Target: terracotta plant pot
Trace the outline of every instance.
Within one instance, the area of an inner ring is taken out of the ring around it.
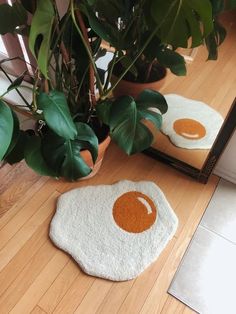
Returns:
[[[81,180],[87,179],[92,177],[96,175],[100,168],[101,167],[105,152],[107,149],[111,140],[110,136],[107,136],[99,145],[98,152],[98,156],[95,165],[93,165],[93,163],[91,155],[89,151],[87,150],[81,151],[81,155],[82,157],[90,168],[92,168],[92,172],[87,176],[80,179]]]
[[[138,83],[125,80],[121,80],[119,84],[117,86],[113,91],[113,96],[116,98],[125,95],[129,95],[135,98],[145,89],[150,89],[158,91],[162,88],[165,82],[166,74],[165,75],[162,79],[161,79],[157,81],[146,83]],[[112,85],[113,84],[117,81],[117,77],[113,75],[111,81]]]

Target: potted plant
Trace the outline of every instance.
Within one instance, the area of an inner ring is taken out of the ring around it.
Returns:
[[[166,1],[162,0],[156,1],[152,0],[142,1],[121,1],[118,3],[114,1],[109,1],[100,0],[92,2],[94,6],[84,9],[89,19],[94,30],[114,48],[114,56],[109,67],[113,69],[112,78],[112,83],[117,87],[112,90],[115,97],[128,94],[135,97],[144,89],[147,88],[158,90],[162,87],[166,73],[166,68],[176,75],[186,75],[186,67],[184,58],[175,50],[179,47],[195,47],[205,44],[209,52],[209,59],[216,59],[217,55],[217,48],[224,40],[226,33],[222,25],[218,22],[217,17],[225,8],[225,1],[219,0],[189,1]],[[232,0],[231,8],[235,5]]]
[[[15,80],[11,81],[7,91],[1,96],[0,105],[0,160],[4,160],[12,164],[25,158],[27,165],[40,174],[56,177],[62,177],[68,180],[76,180],[91,174],[92,168],[96,171],[101,162],[102,158],[97,156],[104,151],[109,141],[108,134],[129,154],[141,151],[151,144],[153,137],[151,132],[143,123],[144,119],[150,120],[158,129],[161,124],[161,114],[167,111],[167,105],[163,96],[150,90],[144,91],[136,102],[131,96],[125,96],[118,99],[110,98],[110,92],[109,81],[111,76],[109,70],[106,81],[102,84],[102,78],[96,65],[95,60],[104,53],[100,47],[101,37],[90,28],[90,22],[76,1],[70,1],[67,12],[60,18],[57,5],[53,0],[25,1],[15,1],[12,6],[5,4],[0,5],[0,11],[9,23],[0,25],[1,35],[9,32],[27,35],[30,49],[35,58],[36,65],[33,74],[24,73]],[[23,80],[26,75],[30,76],[32,84],[32,103],[26,103],[25,108],[6,103],[3,99],[5,94],[13,89],[24,88]],[[24,131],[20,129],[17,112],[29,116],[36,121],[36,130],[28,130]],[[5,72],[3,66],[8,59],[1,62],[1,69],[10,80],[9,75]],[[160,114],[149,110],[150,107],[158,109]],[[96,96],[95,83],[99,92]],[[85,4],[89,7],[89,2]]]
[[[191,14],[186,17],[192,23],[187,35],[172,33],[178,26],[178,21],[185,11],[187,5],[185,1],[176,9],[177,1],[172,1],[169,7],[163,1],[145,0],[122,1],[86,0],[81,1],[71,0],[64,15],[60,16],[56,2],[52,0],[18,0],[11,6],[3,3],[0,7],[0,13],[6,18],[0,22],[0,34],[18,33],[28,36],[29,47],[35,58],[36,67],[32,69],[34,74],[24,73],[15,80],[11,82],[6,93],[13,89],[24,88],[23,78],[28,75],[32,83],[32,103],[25,103],[26,108],[9,104],[4,101],[5,92],[0,98],[0,160],[4,160],[12,164],[24,159],[28,166],[40,174],[55,177],[62,177],[68,180],[76,180],[91,174],[92,169],[97,170],[102,158],[97,155],[104,150],[109,141],[108,134],[128,155],[144,150],[152,144],[153,134],[143,122],[147,119],[159,130],[163,115],[167,109],[165,98],[158,92],[148,89],[142,91],[136,99],[128,94],[121,97],[112,97],[112,92],[118,84],[142,57],[152,55],[152,47],[158,41],[161,51],[169,49],[165,55],[176,53],[167,44],[174,45],[176,40],[186,41],[191,37],[194,42],[210,35],[214,28],[211,11],[212,7],[207,0],[200,5],[192,3],[190,7]],[[96,67],[96,59],[105,53],[100,44],[103,38],[115,48],[114,56],[105,73]],[[36,121],[36,130],[21,131],[17,115],[18,111]],[[140,27],[144,20],[145,31],[139,39],[139,32],[134,32],[137,7],[145,12],[139,20]],[[113,71],[117,63],[122,60],[128,63],[118,75],[116,81],[110,85]],[[135,53],[132,58],[124,51],[131,51],[135,46]],[[10,78],[3,68],[4,59],[0,65],[2,71]],[[164,65],[168,66],[169,59],[165,57]],[[173,25],[170,30],[170,20],[174,21]],[[147,18],[152,11],[152,19]],[[86,155],[91,158],[86,162]],[[131,42],[128,38],[132,33]],[[208,47],[212,47],[211,40]]]

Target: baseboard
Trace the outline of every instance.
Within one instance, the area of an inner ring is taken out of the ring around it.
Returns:
[[[216,167],[214,171],[214,175],[215,174],[220,177],[224,178],[224,179],[233,183],[236,184],[236,173],[235,171],[231,171],[228,169],[221,167]]]

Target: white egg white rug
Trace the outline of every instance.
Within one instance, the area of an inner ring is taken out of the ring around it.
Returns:
[[[146,269],[150,264],[156,260],[176,231],[178,223],[178,220],[161,190],[152,182],[145,181],[135,182],[125,180],[111,185],[103,185],[83,187],[69,191],[59,197],[56,212],[52,220],[50,228],[50,237],[54,244],[71,255],[85,272],[92,275],[116,281],[121,281],[133,279]]]
[[[169,94],[164,96],[168,105],[168,109],[167,113],[163,115],[163,122],[161,130],[164,134],[168,136],[171,142],[178,147],[189,149],[211,149],[212,146],[224,121],[221,115],[215,110],[206,104],[202,102],[186,98],[176,94]]]

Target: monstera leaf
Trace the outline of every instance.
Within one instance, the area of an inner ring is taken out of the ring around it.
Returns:
[[[71,181],[75,180],[82,177],[87,176],[91,172],[91,168],[87,165],[81,155],[81,150],[86,149],[90,151],[94,164],[96,160],[98,152],[98,141],[96,136],[91,128],[87,124],[83,123],[76,123],[76,127],[78,132],[78,136],[73,140],[67,140],[50,131],[47,134],[43,139],[43,147],[42,149],[44,158],[51,169],[52,168],[54,170],[58,177],[63,177]]]
[[[52,28],[53,23],[55,14],[53,6],[52,1],[48,0],[39,0],[37,4],[37,8],[32,20],[29,39],[29,46],[31,51],[36,58],[40,70],[47,79],[48,77],[48,57],[50,45],[51,36]],[[37,47],[38,39],[40,37],[41,42],[39,47]]]
[[[151,14],[156,24],[160,26],[158,30],[158,35],[163,41],[178,47],[188,47],[188,40],[190,36],[192,39],[192,47],[199,46],[203,41],[203,37],[207,36],[212,31],[213,27],[212,8],[210,0],[157,0],[159,1],[153,0],[151,7]]]
[[[175,75],[182,76],[186,75],[186,66],[185,61],[183,56],[182,56],[178,53],[168,48],[163,47],[160,47],[156,54],[156,57],[159,63],[167,68],[169,68],[171,72],[175,74]]]
[[[153,140],[153,136],[149,129],[143,124],[143,120],[148,120],[152,122],[158,130],[161,127],[162,119],[161,113],[165,113],[167,110],[167,104],[164,97],[160,93],[150,90],[144,90],[139,96],[137,100],[129,96],[123,96],[115,100],[114,102],[108,100],[97,105],[97,113],[101,120],[110,127],[110,133],[113,140],[129,155],[143,150],[149,147]]]
[[[216,19],[214,22],[214,28],[212,32],[205,38],[205,42],[208,52],[208,60],[217,60],[218,56],[218,47],[224,40],[226,36],[226,30]]]
[[[46,122],[49,127],[56,133],[60,136],[68,140],[71,139],[71,140],[75,139],[77,134],[77,130],[75,125],[72,119],[66,99],[64,94],[55,90],[49,92],[49,94],[42,92],[40,92],[37,98],[37,103],[39,109],[43,110],[43,114]]]
[[[0,101],[0,160],[2,160],[6,153],[10,145],[12,137],[14,126],[14,121],[13,114],[10,108],[1,100]]]
[[[55,177],[56,175],[54,171],[48,166],[42,154],[42,149],[41,138],[38,136],[29,136],[27,139],[24,150],[25,160],[28,166],[40,175],[49,176]]]

